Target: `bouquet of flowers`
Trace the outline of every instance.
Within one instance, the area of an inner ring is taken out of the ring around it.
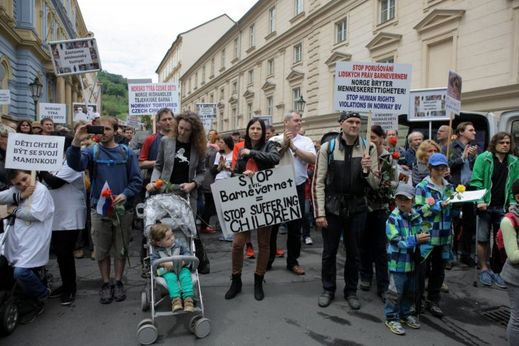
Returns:
[[[115,197],[107,182],[105,182],[101,191],[100,196],[98,200],[96,209],[97,213],[103,216],[103,217],[111,219],[113,225],[118,228],[121,233],[122,239],[124,244],[126,244],[124,237],[124,233],[121,227],[121,219],[125,212],[125,208],[123,203],[114,204],[113,201]],[[128,257],[128,248],[124,245],[121,251],[121,256]]]

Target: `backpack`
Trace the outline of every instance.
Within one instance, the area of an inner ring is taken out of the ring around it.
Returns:
[[[99,144],[95,144],[93,147],[93,156],[94,162],[92,166],[92,170],[91,175],[92,177],[91,182],[93,185],[96,175],[97,165],[106,165],[110,166],[121,165],[126,165],[129,155],[129,150],[128,146],[122,144],[118,144],[118,148],[122,155],[123,159],[118,161],[113,160],[109,160],[99,159],[100,155],[99,147],[98,149]]]
[[[496,244],[499,251],[502,252],[505,248],[502,230],[500,229],[499,229],[496,236]],[[510,212],[504,215],[504,217],[506,217],[510,219],[514,228],[517,229],[519,228],[519,219],[514,213]]]

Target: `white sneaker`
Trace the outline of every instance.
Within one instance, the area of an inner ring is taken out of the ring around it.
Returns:
[[[307,236],[309,237],[305,237],[304,241],[306,245],[312,245],[313,243],[312,239],[310,238],[312,237]]]

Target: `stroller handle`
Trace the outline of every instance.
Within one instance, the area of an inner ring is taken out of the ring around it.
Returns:
[[[165,262],[170,262],[174,261],[176,262],[180,261],[184,261],[186,265],[188,265],[192,264],[194,269],[198,268],[199,263],[199,259],[195,256],[191,255],[178,255],[180,256],[163,257],[152,262],[152,268],[154,272],[157,269],[158,265]]]

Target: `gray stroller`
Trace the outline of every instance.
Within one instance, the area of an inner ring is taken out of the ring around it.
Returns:
[[[150,264],[150,277],[141,294],[141,311],[151,310],[151,318],[143,319],[137,326],[137,338],[140,343],[146,345],[154,343],[158,337],[158,331],[155,320],[157,317],[176,316],[190,314],[188,328],[197,338],[204,338],[209,334],[211,329],[210,320],[204,317],[204,307],[197,268],[199,261],[194,255],[191,256],[174,256],[161,258]],[[137,205],[137,215],[144,220],[144,233],[147,238],[148,257],[152,250],[152,245],[149,240],[149,231],[152,224],[160,223],[172,226],[176,239],[183,240],[188,245],[192,253],[195,253],[194,237],[196,237],[196,226],[191,208],[186,200],[174,194],[160,194],[149,197],[146,202]],[[164,262],[173,262],[174,270],[179,270],[183,263],[191,266],[195,307],[193,312],[186,312],[182,311],[172,312],[166,282],[163,278],[157,275],[158,265]]]

